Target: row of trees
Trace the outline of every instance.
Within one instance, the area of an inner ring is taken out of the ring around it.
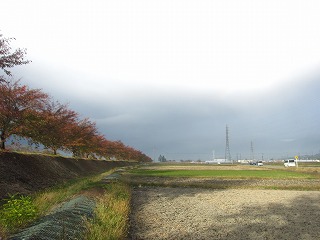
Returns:
[[[60,150],[71,152],[76,157],[91,157],[110,159],[120,159],[135,160],[144,162],[151,161],[149,157],[134,148],[125,145],[120,141],[109,141],[101,134],[97,130],[96,124],[87,118],[81,119],[78,113],[68,108],[68,106],[55,101],[39,89],[31,89],[27,86],[13,79],[11,73],[8,69],[15,66],[30,63],[25,58],[26,49],[19,49],[12,51],[10,44],[11,38],[4,38],[0,33],[0,68],[5,73],[0,76],[0,145],[1,149],[5,149],[5,143],[10,136],[13,136],[26,139],[32,144],[41,145],[48,149],[52,150],[55,155]]]

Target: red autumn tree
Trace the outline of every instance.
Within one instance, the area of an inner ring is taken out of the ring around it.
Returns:
[[[104,138],[101,138],[97,149],[96,151],[97,155],[101,158],[106,158],[104,159],[111,160],[113,157],[113,155],[110,149],[112,145],[112,141],[108,140],[103,136],[102,137]]]
[[[92,154],[96,151],[97,147],[96,144],[98,144],[100,140],[96,139],[98,138],[98,132],[95,123],[91,122],[90,120],[86,118],[77,122],[71,126],[69,138],[69,142],[66,144],[66,148],[73,153],[73,155],[77,157],[82,157],[90,155],[88,154]]]
[[[112,149],[114,153],[114,157],[119,160],[124,160],[126,157],[125,149],[125,145],[119,140],[118,141],[114,141],[113,144],[113,149]]]
[[[139,152],[141,153],[139,157],[139,162],[152,162],[152,159],[148,156],[143,153]]]
[[[16,39],[12,38],[5,38],[1,33],[0,35],[0,69],[2,69],[6,75],[10,76],[12,75],[8,68],[11,68],[18,65],[21,65],[29,63],[30,61],[25,59],[26,49],[20,49],[20,48],[13,50],[12,49],[10,45],[10,42]],[[0,81],[4,81],[4,76],[0,76]]]
[[[13,134],[20,135],[22,132],[28,119],[41,110],[48,100],[48,96],[39,89],[30,89],[26,86],[19,83],[19,81],[6,81],[0,83],[0,131],[1,149],[5,149],[5,143],[7,138]]]
[[[65,149],[67,144],[70,140],[70,135],[72,134],[72,130],[77,121],[78,114],[72,110],[68,109],[67,105],[63,105],[58,102],[52,102],[47,104],[44,110],[39,114],[37,118],[32,121],[28,123],[29,134],[27,137],[31,138],[34,143],[39,143],[49,149],[52,149],[54,154],[57,154],[57,150],[60,149],[62,150]]]
[[[152,159],[141,152],[142,151],[137,150],[132,147],[128,146],[126,146],[125,149],[125,158],[128,160],[136,161],[141,162],[151,162],[152,160]]]
[[[107,141],[103,135],[99,134],[97,135],[96,135],[92,138],[91,139],[90,143],[88,145],[87,152],[86,154],[88,158],[91,154],[91,156],[97,158],[101,158],[104,156],[102,155],[103,149],[103,145],[105,141]]]
[[[115,142],[105,139],[100,143],[99,154],[100,156],[106,158],[104,159],[113,160],[117,159],[117,147]]]
[[[99,145],[101,146],[99,154],[100,156],[110,160],[130,160],[142,162],[150,162],[153,160],[152,159],[141,152],[129,146],[127,146],[120,141],[113,141],[105,140]]]

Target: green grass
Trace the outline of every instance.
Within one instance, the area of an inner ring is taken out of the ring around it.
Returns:
[[[85,239],[90,240],[113,240],[124,239],[126,236],[128,228],[128,221],[130,206],[130,199],[131,195],[129,186],[123,183],[119,182],[104,186],[105,192],[102,197],[98,197],[95,212],[95,217],[87,222],[87,234]]]
[[[83,191],[97,186],[99,181],[105,176],[111,173],[111,170],[102,174],[70,181],[64,184],[35,194],[31,197],[27,196],[14,196],[8,199],[0,209],[0,240],[2,236],[6,236],[16,231],[20,228],[28,224],[29,222],[46,214],[52,209],[59,204],[69,199]]]
[[[16,227],[25,225],[27,223],[35,219],[36,215],[36,206],[33,202],[31,197],[29,196],[22,196],[12,195],[7,199],[6,203],[1,206],[0,213],[0,224],[2,229],[5,229],[6,232],[14,230]]]
[[[17,196],[13,196],[4,204],[0,210],[0,238],[8,236],[16,231],[20,228],[25,226],[32,221],[46,214],[61,203],[70,199],[84,191],[103,188],[104,195],[96,197],[96,203],[95,216],[93,220],[87,220],[88,233],[85,239],[105,240],[106,239],[124,239],[127,233],[128,225],[128,218],[130,210],[130,199],[131,195],[129,186],[122,182],[108,184],[104,184],[99,181],[113,171],[109,171],[99,175],[71,181],[67,183],[51,189],[38,193],[31,197]]]
[[[249,178],[282,179],[312,179],[316,177],[311,174],[307,173],[279,170],[148,170],[138,169],[130,171],[130,173],[141,176],[174,177],[213,177],[224,178]]]

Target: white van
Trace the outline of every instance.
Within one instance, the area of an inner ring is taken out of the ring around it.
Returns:
[[[263,166],[263,162],[262,161],[258,161],[257,164],[257,166]]]
[[[286,159],[288,160],[284,160],[284,166],[287,167],[295,167],[296,165],[296,163],[294,159]]]

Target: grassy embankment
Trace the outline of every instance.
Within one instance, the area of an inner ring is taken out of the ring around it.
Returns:
[[[45,215],[61,203],[70,199],[79,194],[88,194],[97,200],[94,220],[87,220],[88,231],[88,235],[86,239],[115,239],[121,239],[126,233],[127,221],[129,212],[130,194],[129,187],[122,183],[116,183],[107,185],[100,182],[101,179],[113,171],[110,171],[99,175],[71,181],[63,185],[38,193],[31,197],[15,196],[11,197],[8,202],[1,207],[0,212],[0,236],[4,238],[14,232],[24,227],[38,218]]]

